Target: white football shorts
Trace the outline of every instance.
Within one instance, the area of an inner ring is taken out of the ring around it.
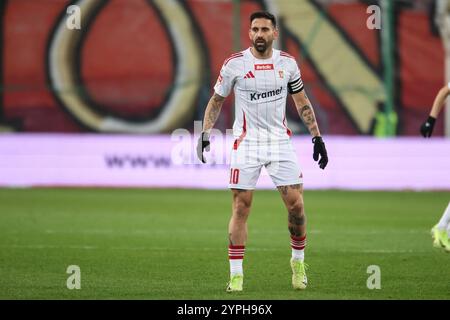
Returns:
[[[290,141],[272,144],[254,145],[247,144],[244,139],[240,144],[235,144],[231,152],[230,162],[229,183],[228,187],[237,189],[254,190],[261,172],[262,167],[265,167],[276,187],[303,183],[302,173],[300,169],[295,151]]]

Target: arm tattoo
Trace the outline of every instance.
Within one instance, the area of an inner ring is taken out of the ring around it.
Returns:
[[[214,107],[209,110],[205,116],[207,117],[207,120],[205,122],[211,126],[209,127],[213,127],[215,123],[216,122],[220,112],[220,109]]]
[[[301,108],[300,115],[307,126],[309,127],[314,124],[316,122],[314,114],[311,107],[308,105],[306,105]]]
[[[223,102],[225,98],[220,96],[221,95],[214,94],[209,101],[206,109],[204,119],[203,130],[207,130],[212,129],[219,116]]]
[[[299,114],[302,120],[312,135],[315,136],[319,135],[318,127],[314,113],[313,108],[309,105],[305,105],[299,110]]]

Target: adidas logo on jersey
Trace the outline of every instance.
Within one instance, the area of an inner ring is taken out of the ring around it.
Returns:
[[[253,78],[255,78],[254,74],[250,71],[244,76],[244,79]]]
[[[255,93],[250,93],[250,100],[253,101],[261,99],[263,99],[281,94],[282,90],[282,87],[278,88],[280,89],[277,89],[261,93],[253,92]]]

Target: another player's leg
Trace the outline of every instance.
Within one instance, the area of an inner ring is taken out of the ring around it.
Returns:
[[[449,246],[450,242],[450,222],[449,225],[447,227],[447,244],[446,251],[450,253],[450,244]]]
[[[439,248],[443,247],[447,252],[450,252],[450,240],[449,242],[450,234],[450,220],[450,202],[445,211],[437,225],[435,225],[432,229],[433,246]]]
[[[288,211],[288,228],[290,233],[292,253],[291,259],[292,277],[292,284],[295,289],[305,289],[307,285],[306,266],[304,262],[304,251],[306,244],[306,216],[304,212],[303,193],[303,189],[301,184],[293,184],[295,185],[279,186],[278,188]]]
[[[227,292],[239,291],[243,291],[243,262],[245,251],[245,246],[247,239],[247,221],[250,211],[253,192],[252,190],[232,189],[233,197],[233,202],[232,215],[229,224],[229,247],[228,251],[229,255],[230,271],[230,281],[227,287]]]

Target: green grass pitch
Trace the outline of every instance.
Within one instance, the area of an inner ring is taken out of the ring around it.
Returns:
[[[308,228],[308,244],[306,250],[306,261],[309,265],[309,286],[306,291],[292,291],[290,281],[290,249],[287,225],[287,215],[277,191],[256,191],[249,221],[249,235],[244,263],[244,292],[228,295],[225,291],[229,268],[227,256],[227,229],[231,206],[230,191],[130,189],[0,189],[0,299],[450,299],[450,253],[431,248],[430,229],[437,221],[450,200],[449,192],[380,192],[304,191]],[[65,272],[69,265],[78,265],[81,270],[81,290],[68,290],[65,284],[70,275]],[[381,289],[369,290],[366,285],[368,265],[378,265],[381,271]]]

